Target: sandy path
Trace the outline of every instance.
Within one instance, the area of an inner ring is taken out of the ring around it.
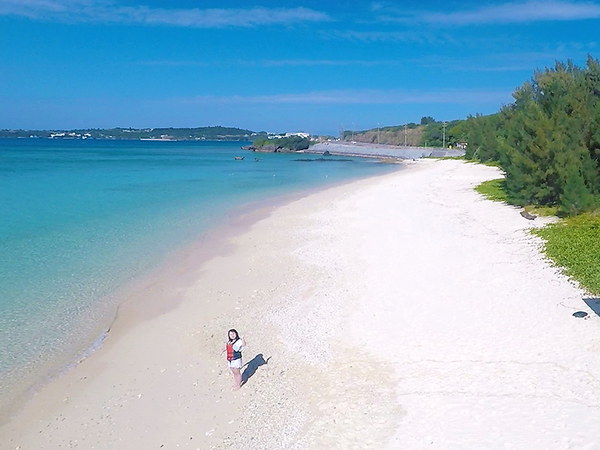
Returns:
[[[343,185],[302,198],[278,208],[230,241],[230,251],[186,271],[196,281],[188,287],[167,284],[153,287],[153,295],[180,301],[177,308],[132,326],[122,320],[101,350],[41,391],[14,420],[0,429],[1,445],[7,448],[386,448],[600,448],[600,440],[594,431],[600,423],[600,319],[581,301],[586,295],[539,256],[539,243],[526,229],[541,222],[524,220],[514,208],[484,200],[471,189],[482,180],[498,177],[497,169],[454,161],[425,160],[397,173]],[[248,339],[244,360],[251,363],[250,377],[240,392],[229,391],[230,378],[220,353],[227,328],[234,326]],[[590,312],[589,320],[571,317],[575,309]]]

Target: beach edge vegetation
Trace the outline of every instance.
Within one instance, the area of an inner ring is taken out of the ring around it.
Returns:
[[[476,186],[474,189],[488,199],[494,201],[508,203],[508,197],[506,193],[505,186],[505,178],[500,178],[498,179],[494,179],[483,182]]]
[[[564,274],[578,282],[580,286],[592,295],[600,296],[600,212],[584,213],[574,216],[563,218],[556,222],[541,228],[533,229],[529,232],[543,239],[543,251],[547,258],[563,270]],[[473,189],[489,200],[498,202],[509,203],[505,177],[482,182]]]
[[[509,203],[516,205],[556,206],[562,216],[571,216],[596,210],[600,205],[600,62],[588,56],[586,68],[580,68],[569,62],[565,63],[557,62],[555,67],[535,72],[532,79],[515,90],[513,103],[505,106],[497,113],[487,116],[469,117],[466,122],[467,146],[465,158],[481,162],[497,161],[505,175],[505,188]]]
[[[600,215],[591,213],[585,213],[580,215],[566,218],[556,223],[550,224],[543,228],[532,230],[533,234],[541,237],[544,241],[544,250],[549,259],[564,269],[564,273],[575,280],[592,295],[600,295],[600,247]]]
[[[600,295],[600,62],[589,55],[585,68],[579,68],[569,61],[565,63],[557,62],[554,67],[536,71],[531,79],[515,90],[513,103],[505,106],[497,113],[486,116],[469,117],[462,125],[468,143],[465,159],[483,164],[497,163],[505,178],[485,181],[474,189],[490,200],[500,201],[542,214],[559,216],[560,221],[531,231],[544,240],[543,251],[548,258],[592,295]]]

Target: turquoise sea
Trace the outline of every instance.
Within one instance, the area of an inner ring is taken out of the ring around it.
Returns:
[[[256,154],[240,149],[241,142],[185,142],[5,139],[0,141],[0,346],[0,411],[26,390],[75,361],[95,345],[114,316],[117,305],[111,294],[121,286],[150,271],[171,252],[194,242],[205,232],[244,205],[286,194],[396,170],[398,166],[382,164],[370,159],[351,158],[345,161],[319,161],[320,156],[305,154]],[[235,160],[237,155],[243,155],[245,160]]]

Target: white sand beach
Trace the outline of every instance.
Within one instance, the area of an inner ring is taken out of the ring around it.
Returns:
[[[496,168],[448,160],[419,160],[392,174],[356,181],[313,193],[270,210],[268,214],[222,244],[214,258],[198,261],[193,251],[182,257],[170,276],[160,277],[136,295],[153,305],[150,312],[138,298],[124,305],[103,347],[39,391],[0,431],[1,449],[173,449],[178,448],[311,449],[346,448],[367,449],[600,449],[600,318],[582,300],[589,297],[540,254],[541,241],[530,234],[529,227],[543,225],[544,219],[525,220],[516,208],[483,199],[472,187],[500,175]],[[246,384],[233,393],[223,350],[227,329],[234,327],[245,337]],[[590,314],[586,319],[572,317],[579,309]]]

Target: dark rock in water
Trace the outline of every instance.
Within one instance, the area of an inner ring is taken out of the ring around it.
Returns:
[[[587,313],[583,311],[578,311],[572,314],[575,317],[580,318],[584,318],[588,316],[588,313]]]
[[[531,214],[524,210],[523,209],[520,213],[521,216],[529,220],[534,220],[537,216]]]
[[[331,155],[331,154],[327,149],[323,154],[323,156],[327,156]]]
[[[260,146],[255,148],[252,150],[256,152],[271,153],[283,152],[286,150],[281,147],[277,145],[269,144],[267,145]]]
[[[251,145],[249,146],[243,146],[239,147],[243,150],[246,150],[255,151],[255,147]]]

